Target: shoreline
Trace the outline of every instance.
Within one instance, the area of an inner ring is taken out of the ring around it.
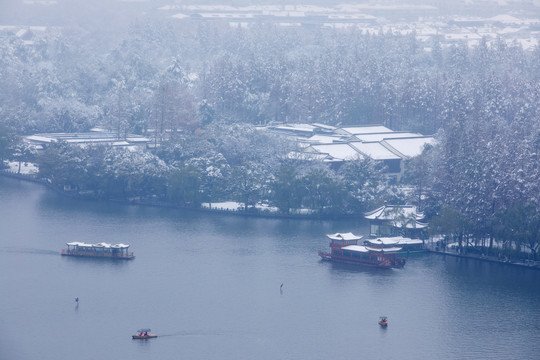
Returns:
[[[166,208],[198,212],[202,212],[210,214],[221,214],[237,216],[266,218],[277,219],[330,221],[333,220],[351,220],[359,217],[359,215],[343,215],[336,217],[321,215],[297,214],[298,215],[273,213],[267,211],[253,210],[244,211],[227,209],[225,208],[186,207],[165,202],[153,201],[146,201],[143,199],[133,200],[111,199],[102,199],[82,196],[79,194],[73,194],[56,188],[44,179],[37,179],[33,174],[19,174],[6,170],[0,170],[0,175],[11,178],[41,184],[45,186],[58,194],[69,198],[87,201],[100,201],[127,205]]]
[[[454,252],[448,252],[429,249],[425,249],[430,253],[438,254],[444,256],[450,256],[460,258],[477,260],[487,262],[493,263],[497,263],[503,265],[507,265],[529,269],[540,270],[540,261],[529,261],[525,262],[510,260],[502,260],[494,256],[478,255],[465,254],[461,254]]]
[[[61,195],[69,198],[90,201],[100,201],[127,205],[167,208],[178,210],[182,210],[224,215],[277,219],[298,220],[321,220],[329,221],[343,219],[352,219],[357,216],[344,216],[340,218],[319,216],[301,215],[287,215],[256,212],[251,213],[224,209],[198,208],[194,208],[178,206],[166,203],[138,201],[107,199],[98,199],[85,197],[78,195],[73,195],[55,188],[45,180],[37,179],[34,175],[13,173],[5,170],[1,170],[0,175],[11,178],[41,184]],[[441,251],[426,248],[425,252],[446,256],[446,255],[460,258],[477,260],[511,266],[537,270],[540,270],[540,261],[531,261],[525,262],[508,260],[504,261],[492,256],[464,254],[460,254],[455,252]]]

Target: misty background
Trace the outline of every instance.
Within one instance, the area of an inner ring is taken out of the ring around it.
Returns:
[[[358,214],[386,202],[417,204],[431,218],[441,218],[440,230],[462,238],[465,233],[480,241],[497,237],[536,250],[539,245],[534,228],[540,227],[540,125],[539,112],[540,94],[539,5],[537,1],[392,2],[298,3],[281,1],[271,4],[251,2],[185,2],[149,1],[84,2],[54,1],[2,1],[0,17],[0,159],[38,163],[39,175],[60,189],[74,189],[101,198],[128,199],[141,196],[197,208],[203,202],[236,200],[248,207],[265,201],[287,215],[291,208],[309,208],[321,214],[343,215]],[[387,180],[378,165],[368,160],[347,163],[341,167],[322,161],[308,161],[288,156],[299,144],[258,130],[274,123],[319,123],[338,127],[381,124],[395,131],[412,131],[437,137],[437,146],[427,148],[420,157],[406,160],[406,173],[400,184]],[[98,126],[124,137],[133,133],[151,138],[154,147],[141,153],[103,147],[74,148],[61,143],[52,145],[36,157],[23,146],[22,138],[35,133],[86,132]]]

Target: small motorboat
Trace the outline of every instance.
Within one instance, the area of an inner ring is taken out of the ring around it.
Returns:
[[[150,333],[151,329],[140,329],[136,331],[139,334],[132,335],[132,339],[143,339],[156,338],[157,336],[156,334],[152,334]]]
[[[386,316],[381,316],[378,322],[381,327],[387,327],[388,325],[388,321]]]

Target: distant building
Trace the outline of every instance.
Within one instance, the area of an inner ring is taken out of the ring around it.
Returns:
[[[324,161],[328,162],[341,163],[345,161],[349,161],[359,159],[370,158],[383,165],[387,174],[399,178],[402,172],[401,165],[401,157],[393,153],[378,142],[349,141],[349,142],[322,144],[313,144],[303,150],[307,153],[315,153],[321,155],[327,155]]]
[[[422,238],[424,232],[427,227],[426,223],[421,222],[424,218],[423,213],[417,211],[416,206],[410,205],[385,205],[377,209],[366,213],[364,217],[370,221],[370,236],[380,236],[384,237],[403,236],[413,238]]]
[[[335,132],[338,134],[353,136],[358,135],[373,134],[390,133],[394,132],[390,129],[381,125],[371,125],[367,126],[347,127],[337,129]]]
[[[299,27],[329,29],[357,29],[366,34],[390,33],[405,35],[413,34],[424,46],[425,50],[430,51],[434,39],[440,42],[443,47],[458,43],[464,43],[471,47],[477,46],[483,37],[490,43],[501,39],[510,44],[516,41],[528,50],[534,50],[539,40],[538,29],[540,22],[538,18],[538,5],[536,1],[465,0],[452,2],[452,6],[440,1],[430,1],[423,4],[417,4],[413,2],[398,2],[383,5],[370,2],[363,4],[346,4],[319,6],[311,5],[282,5],[274,4],[241,6],[229,5],[166,5],[158,8],[159,11],[180,21],[220,21],[235,27],[248,27],[262,22],[271,23],[284,27]],[[480,14],[499,15],[480,18]]]
[[[64,141],[67,143],[77,145],[83,147],[99,145],[107,145],[117,147],[124,147],[132,150],[141,149],[145,149],[150,141],[149,139],[142,136],[129,134],[126,136],[120,136],[116,133],[103,131],[99,129],[95,129],[94,131],[82,133],[47,133],[37,134],[25,137],[25,141],[33,145],[37,151],[46,149],[49,144],[60,141]]]
[[[297,153],[291,154],[292,158],[307,160],[321,160],[330,164],[334,167],[338,167],[344,162],[359,159],[370,158],[384,167],[385,174],[398,182],[403,175],[407,161],[421,154],[426,145],[434,145],[436,141],[433,136],[425,136],[421,134],[408,132],[396,132],[384,126],[376,125],[336,128],[319,124],[281,124],[267,127],[272,131],[288,137],[298,143],[303,155]]]

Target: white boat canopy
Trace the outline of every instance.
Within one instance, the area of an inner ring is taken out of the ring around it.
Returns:
[[[403,238],[401,239],[400,239],[398,244],[401,245],[414,245],[423,244],[424,242],[424,241],[420,239]]]
[[[69,242],[65,244],[69,246],[87,247],[93,247],[93,244],[90,244],[82,242]]]
[[[373,252],[395,253],[403,249],[401,247],[381,248],[375,248],[367,246],[359,245],[349,245],[342,248],[344,250],[348,250],[348,251],[364,253]]]
[[[399,243],[400,239],[396,237],[390,237],[386,238],[379,238],[366,240],[370,243],[368,244],[377,245],[395,245]]]
[[[401,251],[403,249],[400,247],[382,248],[365,247],[370,251],[377,252],[382,252],[389,253]]]
[[[112,245],[108,243],[104,243],[92,244],[81,242],[69,242],[65,244],[68,246],[92,248],[107,248],[124,249],[129,248],[130,245],[123,244],[121,243]]]
[[[384,245],[382,246],[391,245],[414,245],[423,244],[423,241],[419,239],[413,239],[400,236],[395,236],[397,237],[380,237],[373,239],[368,239],[369,244],[376,245]]]
[[[347,240],[345,241],[352,240],[359,240],[363,238],[363,236],[357,236],[350,232],[346,233],[342,233],[328,234],[326,236],[332,240]]]
[[[366,246],[358,245],[349,245],[344,247],[341,249],[355,252],[367,253],[369,252],[368,248]]]
[[[116,248],[120,249],[125,248],[129,248],[130,245],[120,243],[118,244],[111,245],[111,248]]]

